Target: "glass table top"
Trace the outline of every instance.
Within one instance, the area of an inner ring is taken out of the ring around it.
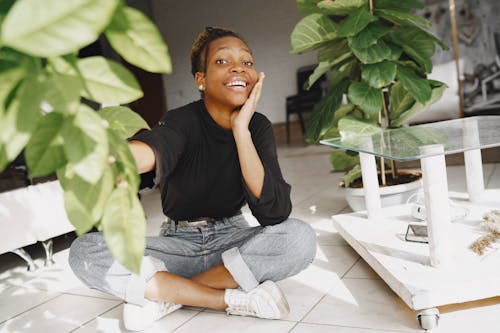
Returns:
[[[341,133],[341,137],[323,140],[319,142],[325,145],[348,150],[367,153],[399,161],[408,161],[441,154],[452,154],[474,149],[479,149],[500,146],[500,116],[476,116],[413,126],[394,129],[386,129],[371,135],[352,135]],[[442,152],[431,148],[437,145],[442,146]],[[432,147],[426,150],[425,147]]]

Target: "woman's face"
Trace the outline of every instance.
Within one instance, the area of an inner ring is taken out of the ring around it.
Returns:
[[[242,41],[235,37],[230,36],[217,39],[210,43],[207,58],[207,67],[205,73],[198,72],[196,76],[197,84],[204,86],[204,95],[205,101],[210,103],[215,106],[234,109],[243,105],[246,101],[255,83],[257,82],[258,76],[253,64],[253,57],[247,45]]]

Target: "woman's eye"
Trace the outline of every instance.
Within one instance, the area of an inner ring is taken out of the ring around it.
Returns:
[[[215,61],[217,62],[215,63],[222,65],[227,63],[227,61],[223,59],[219,59]]]
[[[253,62],[251,61],[243,61],[243,63],[245,66],[249,66],[249,67],[253,66]]]

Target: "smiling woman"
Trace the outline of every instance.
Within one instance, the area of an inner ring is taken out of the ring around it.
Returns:
[[[252,52],[242,38],[233,31],[219,28],[208,28],[199,35],[191,51],[192,73],[197,87],[202,93],[202,99],[166,113],[157,126],[132,138],[130,147],[140,172],[155,170],[161,193],[163,213],[168,217],[159,236],[148,238],[140,276],[132,275],[128,270],[114,262],[100,233],[87,234],[77,239],[71,247],[69,262],[78,277],[89,286],[117,296],[128,301],[124,308],[124,323],[127,329],[143,330],[156,320],[184,305],[213,308],[237,315],[248,315],[270,319],[280,319],[290,311],[285,296],[274,282],[296,274],[308,266],[315,257],[316,239],[313,229],[303,221],[289,218],[291,208],[290,187],[284,180],[278,163],[271,123],[263,114],[255,112],[265,78],[263,73],[258,74],[254,67]],[[251,227],[239,211],[245,203],[261,225]]]

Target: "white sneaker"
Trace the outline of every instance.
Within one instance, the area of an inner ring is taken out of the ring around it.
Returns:
[[[182,305],[173,303],[163,302],[156,302],[145,300],[145,304],[141,306],[128,303],[125,303],[123,311],[123,318],[125,329],[133,331],[141,331],[146,329],[156,321],[168,314],[182,307]]]
[[[228,306],[226,310],[227,314],[246,316],[251,316],[269,319],[281,319],[289,313],[289,306],[284,294],[274,282],[267,280],[249,292],[247,293],[239,289],[226,289],[224,297],[224,301]]]

